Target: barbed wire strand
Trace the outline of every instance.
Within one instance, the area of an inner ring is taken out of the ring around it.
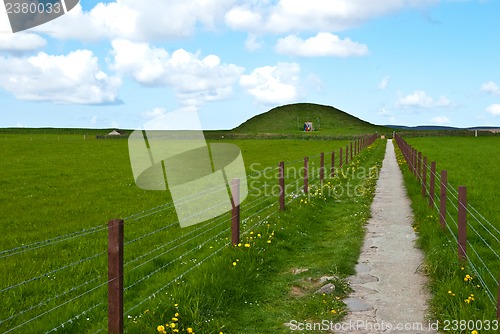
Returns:
[[[96,308],[102,305],[102,303],[100,303],[93,305],[93,306],[77,315],[71,318],[50,330],[45,332],[45,334],[47,334],[53,332],[57,332],[59,328],[64,328],[65,324],[70,324],[75,320],[77,320],[82,316]]]

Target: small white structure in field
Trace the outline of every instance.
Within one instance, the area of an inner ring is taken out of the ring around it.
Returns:
[[[118,131],[114,130],[110,132],[110,134],[109,132],[107,136],[119,136],[121,135]]]

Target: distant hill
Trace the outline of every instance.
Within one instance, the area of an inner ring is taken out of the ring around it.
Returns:
[[[266,112],[253,117],[231,131],[235,134],[283,134],[294,135],[347,136],[373,133],[377,132],[382,133],[389,133],[393,131],[385,127],[372,124],[362,120],[334,107],[323,105],[308,103],[296,103],[277,107]],[[303,129],[305,122],[312,122],[315,131],[304,133]]]

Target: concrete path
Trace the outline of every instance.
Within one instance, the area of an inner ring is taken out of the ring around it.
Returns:
[[[346,320],[335,327],[335,333],[365,334],[386,333],[437,333],[431,329],[436,326],[425,320],[427,300],[429,296],[425,288],[426,278],[421,271],[423,256],[421,251],[414,246],[416,236],[412,227],[413,217],[409,200],[406,195],[402,175],[397,163],[393,143],[389,139],[382,167],[377,184],[375,197],[371,207],[372,217],[368,222],[365,240],[356,270],[357,274],[349,279],[354,292],[345,301],[350,310]]]

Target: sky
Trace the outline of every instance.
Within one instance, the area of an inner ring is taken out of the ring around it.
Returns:
[[[172,115],[178,115],[188,129],[190,124],[206,129],[232,129],[251,117],[280,105],[302,102],[330,105],[374,124],[422,125],[473,126],[500,126],[500,46],[498,35],[500,28],[500,1],[490,0],[207,0],[121,0],[101,2],[82,0],[62,17],[24,31],[13,33],[2,0],[0,6],[0,127],[35,127],[165,129],[171,127]]]

